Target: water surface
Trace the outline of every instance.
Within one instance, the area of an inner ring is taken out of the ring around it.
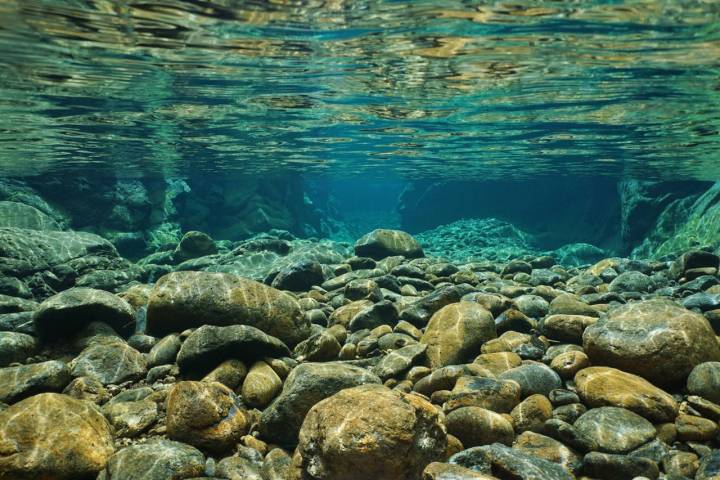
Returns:
[[[720,179],[720,2],[712,0],[522,1],[513,2],[336,0],[206,1],[6,0],[0,3],[0,168],[3,175],[28,175],[88,169],[126,176],[220,171],[257,175],[290,169],[314,175],[422,178],[518,178],[561,174],[673,179],[681,178]]]

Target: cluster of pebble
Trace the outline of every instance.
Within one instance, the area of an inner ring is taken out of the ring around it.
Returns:
[[[688,251],[669,263],[610,258],[584,268],[564,268],[548,256],[530,256],[505,262],[453,263],[425,255],[417,240],[401,231],[375,230],[355,243],[354,256],[330,263],[298,259],[259,282],[228,272],[188,270],[187,261],[206,267],[219,258],[212,240],[194,232],[187,237],[185,264],[152,283],[135,282],[116,293],[77,285],[40,301],[0,295],[0,372],[0,480],[54,479],[143,480],[223,479],[432,480],[697,479],[720,479],[720,297],[719,256],[705,250]]]

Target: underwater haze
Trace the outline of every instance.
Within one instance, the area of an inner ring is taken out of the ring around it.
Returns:
[[[720,480],[720,0],[0,0],[0,480],[630,480]]]

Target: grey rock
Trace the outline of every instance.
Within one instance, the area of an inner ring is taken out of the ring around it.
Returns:
[[[535,394],[540,394],[548,396],[551,391],[558,388],[562,388],[563,384],[561,379],[557,373],[546,365],[538,363],[532,363],[516,367],[501,373],[497,378],[507,380],[513,380],[519,383],[521,387],[521,394],[523,398]]]
[[[691,372],[687,381],[687,388],[690,393],[704,398],[712,402],[720,404],[720,362],[705,362],[696,366]]]
[[[245,325],[233,325],[224,327],[205,325],[192,332],[184,342],[177,356],[177,363],[182,371],[207,372],[218,365],[223,361],[232,358],[237,358],[251,361],[266,357],[278,358],[291,355],[289,349],[278,339],[267,334],[256,328]]]
[[[0,402],[10,404],[39,393],[48,392],[61,392],[71,380],[71,376],[66,364],[60,361],[48,361],[40,363],[0,369]]]
[[[584,474],[593,478],[610,480],[623,479],[628,479],[640,477],[656,480],[659,476],[659,468],[656,462],[647,458],[595,452],[591,452],[584,456],[582,469]]]
[[[37,342],[34,337],[26,334],[13,332],[4,332],[0,331],[0,367],[4,367],[15,362],[24,362],[26,358],[33,354],[37,348]]]
[[[127,380],[138,380],[146,375],[146,362],[144,356],[121,340],[117,339],[98,342],[89,345],[69,364],[73,377],[87,376],[95,378],[105,385],[112,384],[118,384]]]
[[[155,480],[183,480],[202,476],[205,469],[205,459],[203,454],[195,448],[186,444],[168,440],[153,440],[146,443],[139,443],[119,450],[109,459],[106,467],[99,475],[97,480],[128,480],[132,479]]]
[[[501,444],[496,443],[491,445],[479,447],[487,454],[494,473],[503,477],[515,478],[521,480],[573,480],[574,476],[558,464],[540,458],[511,448]]]
[[[626,453],[655,438],[656,431],[652,423],[637,414],[626,409],[615,407],[602,407],[589,410],[579,418],[573,425],[579,432],[596,442],[599,450],[608,453]]]

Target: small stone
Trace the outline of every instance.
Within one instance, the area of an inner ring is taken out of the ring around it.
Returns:
[[[328,361],[336,359],[341,349],[341,346],[336,337],[330,333],[324,331],[314,335],[296,345],[294,353],[298,361]]]
[[[141,401],[116,402],[103,407],[103,412],[114,428],[117,436],[126,437],[135,437],[147,429],[157,420],[158,412],[157,403],[147,400],[139,400]]]
[[[542,330],[544,335],[551,339],[578,344],[582,344],[582,335],[585,329],[596,322],[597,318],[590,316],[562,314],[556,314],[545,317],[542,323]]]
[[[215,474],[224,479],[233,480],[263,480],[261,473],[261,462],[253,462],[245,458],[233,456],[225,458],[218,463],[217,465]]]
[[[92,344],[83,350],[69,365],[72,375],[76,377],[85,376],[96,378],[105,385],[122,383],[127,380],[136,380],[145,376],[146,372],[146,365],[144,356],[121,340],[117,339]]]
[[[516,381],[521,387],[521,397],[524,398],[534,394],[541,394],[547,396],[552,390],[563,387],[562,381],[558,374],[549,367],[540,363],[530,363],[505,371],[498,376],[499,379]]]
[[[523,480],[573,480],[574,476],[558,464],[544,459],[531,454],[496,443],[488,446],[477,447],[486,457],[492,466],[492,471],[502,472],[506,478],[515,478]]]
[[[513,352],[499,352],[495,353],[486,353],[480,355],[472,362],[491,371],[494,375],[498,375],[512,368],[519,367],[522,363],[520,356]]]
[[[108,401],[112,397],[100,381],[92,377],[78,377],[71,381],[63,391],[63,393],[79,400],[86,400],[96,404],[100,405]]]
[[[273,280],[272,287],[282,290],[299,291],[307,291],[314,285],[321,285],[325,279],[322,268],[319,262],[315,261],[300,261],[295,262],[280,270]]]
[[[562,379],[571,379],[580,371],[589,367],[590,363],[589,359],[585,353],[580,351],[569,351],[558,355],[551,361],[550,366]]]
[[[217,382],[221,383],[232,390],[235,390],[241,386],[248,372],[248,369],[244,362],[236,359],[230,359],[223,362],[214,369],[203,378],[203,381],[208,382]]]
[[[412,344],[392,351],[383,357],[378,364],[371,368],[372,372],[383,380],[393,377],[397,377],[410,368],[414,364],[424,358],[425,351],[428,346],[421,344]]]
[[[101,319],[115,330],[126,336],[131,335],[135,329],[135,313],[132,307],[118,296],[105,291],[81,287],[76,287],[64,291],[49,298],[41,303],[34,314],[33,319],[37,333],[41,338],[52,340],[75,333],[91,322]]]
[[[545,422],[552,417],[552,405],[545,395],[536,394],[528,397],[516,406],[510,413],[515,431],[520,433],[528,431],[538,432],[542,431]]]
[[[313,405],[343,389],[349,388],[365,384],[379,384],[381,379],[360,367],[334,362],[327,363],[305,363],[294,368],[286,380],[281,393],[263,412],[260,419],[259,430],[263,439],[283,445],[295,445],[300,427],[307,413]]]
[[[405,232],[397,230],[377,229],[363,236],[355,244],[354,249],[356,256],[367,257],[377,260],[392,256],[399,255],[409,258],[423,257],[424,253],[418,242],[412,236]]]
[[[203,232],[195,231],[187,231],[183,236],[173,254],[174,258],[179,262],[217,253],[217,247],[211,237]]]
[[[549,314],[552,315],[558,314],[587,316],[594,317],[599,317],[599,313],[596,309],[580,300],[575,296],[571,294],[563,293],[554,298],[550,304]]]
[[[147,366],[150,367],[167,364],[171,364],[175,363],[176,358],[181,346],[181,342],[177,334],[171,334],[158,341],[151,349],[147,357]]]
[[[253,364],[244,380],[241,391],[242,399],[248,406],[261,409],[267,406],[280,391],[282,387],[282,381],[272,368],[264,361],[258,361]]]
[[[695,480],[716,480],[720,475],[720,449],[715,449],[705,456],[701,457],[699,466],[695,476]]]
[[[517,382],[510,380],[505,381],[475,376],[461,376],[457,381],[443,409],[448,412],[461,407],[479,407],[500,413],[509,413],[520,401],[521,388]]]
[[[428,465],[423,472],[422,476],[422,480],[494,480],[497,478],[490,476],[456,465],[437,462],[433,462]]]
[[[574,472],[580,469],[582,461],[581,457],[571,449],[556,440],[538,433],[527,431],[517,436],[512,448],[531,455],[559,464],[570,472]]]
[[[675,475],[690,478],[694,478],[699,466],[699,458],[695,453],[689,452],[682,452],[678,451],[665,456],[662,460],[662,464],[664,472],[669,475]]]

